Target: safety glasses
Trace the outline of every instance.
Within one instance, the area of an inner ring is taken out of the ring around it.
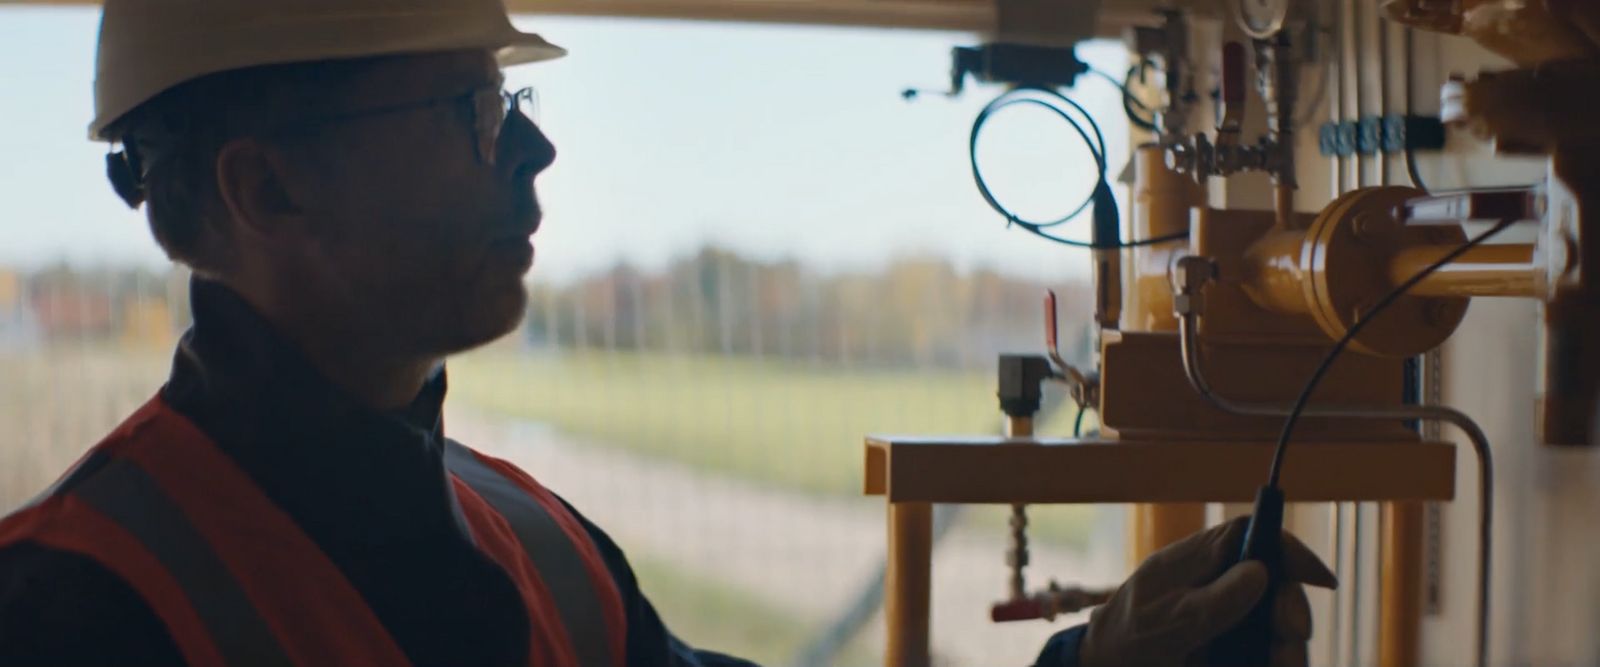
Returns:
[[[534,87],[526,87],[513,91],[502,90],[497,87],[485,87],[447,97],[425,99],[366,109],[355,110],[335,115],[306,118],[276,127],[274,131],[289,131],[333,124],[449,104],[465,104],[471,112],[475,149],[480,160],[489,165],[495,164],[500,138],[507,123],[515,113],[534,124],[538,119],[538,97]]]
[[[500,137],[507,122],[513,114],[519,114],[530,122],[538,123],[538,98],[534,88],[526,87],[513,92],[485,88],[471,93],[478,156],[487,164],[494,164]]]

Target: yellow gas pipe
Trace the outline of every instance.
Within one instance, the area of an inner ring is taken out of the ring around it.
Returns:
[[[1205,205],[1207,193],[1192,177],[1167,168],[1163,148],[1148,144],[1135,150],[1136,177],[1134,214],[1131,225],[1131,238],[1143,239],[1179,233],[1189,229],[1192,208]],[[1132,249],[1128,263],[1130,288],[1123,293],[1122,325],[1124,329],[1144,331],[1177,331],[1171,285],[1168,277],[1168,267],[1174,255],[1187,250],[1185,244],[1176,243],[1160,246],[1145,246]],[[1134,504],[1129,515],[1129,563],[1135,566],[1156,551],[1205,527],[1205,505],[1197,503]]]

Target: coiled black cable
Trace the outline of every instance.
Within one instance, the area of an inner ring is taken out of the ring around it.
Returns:
[[[1097,233],[1094,241],[1080,241],[1055,235],[1046,230],[1072,221],[1093,206],[1098,230],[1112,228],[1118,217],[1117,207],[1106,177],[1108,169],[1105,140],[1100,127],[1080,104],[1052,89],[1038,86],[1019,86],[999,96],[984,107],[975,120],[969,139],[969,158],[975,184],[984,200],[1010,224],[1050,241],[1074,247],[1105,249],[1153,245],[1188,238],[1188,232],[1126,242]],[[978,162],[977,147],[981,132],[994,114],[1001,110],[1015,105],[1033,105],[1045,108],[1066,121],[1083,141],[1096,162],[1096,184],[1089,196],[1067,214],[1054,220],[1026,220],[1001,204],[990,189]],[[1080,122],[1059,105],[1064,105],[1082,115],[1084,122]],[[1041,95],[1047,99],[1028,96]]]
[[[1088,73],[1095,75],[1110,83],[1118,89],[1121,95],[1123,110],[1131,125],[1147,132],[1157,132],[1155,121],[1156,112],[1132,94],[1132,83],[1135,77],[1149,66],[1144,64],[1134,64],[1128,71],[1121,81],[1106,73],[1095,69],[1089,69]]]

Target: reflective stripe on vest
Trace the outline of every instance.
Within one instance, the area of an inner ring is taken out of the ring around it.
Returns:
[[[205,540],[217,557],[226,565],[295,665],[402,665],[410,662],[354,586],[292,518],[263,494],[251,478],[185,418],[170,410],[158,397],[159,413],[147,429],[115,455],[125,456],[150,475]]]
[[[537,573],[536,579],[560,612],[549,628],[551,632],[562,633],[570,643],[571,658],[584,667],[622,664],[620,622],[620,607],[619,596],[597,553],[584,553],[583,547],[591,547],[587,534],[573,534],[559,520],[567,513],[561,506],[552,507],[530,489],[501,473],[468,448],[453,441],[446,441],[445,466],[479,498],[506,520],[522,551]],[[600,570],[601,581],[596,576],[596,564]],[[503,567],[515,572],[507,563]]]
[[[292,519],[262,494],[253,481],[188,420],[172,412],[159,397],[146,404],[95,449],[52,496],[0,523],[0,545],[28,541],[81,554],[97,561],[137,590],[165,625],[186,661],[193,665],[406,665],[408,660],[353,586]]]
[[[11,515],[0,523],[0,547],[25,542],[84,555],[93,559],[128,584],[162,621],[181,654],[185,664],[191,667],[225,667],[227,663],[181,585],[160,561],[149,552],[140,541],[121,526],[69,494],[42,499],[29,508]]]
[[[75,496],[132,534],[174,579],[204,625],[224,661],[230,665],[292,665],[270,629],[220,559],[182,513],[143,470],[125,459],[114,458],[72,492]]]
[[[91,557],[128,583],[163,621],[187,663],[200,667],[231,665],[406,665],[409,661],[358,592],[312,540],[191,422],[168,408],[158,396],[90,452],[45,498],[0,521],[0,546],[29,541]],[[625,660],[625,624],[620,594],[593,542],[560,501],[515,467],[450,442],[445,451],[459,513],[479,548],[508,572],[523,598],[530,619],[530,666],[620,667]]]

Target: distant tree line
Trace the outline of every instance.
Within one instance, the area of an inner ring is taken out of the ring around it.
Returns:
[[[964,273],[942,258],[890,260],[878,271],[822,275],[794,261],[757,261],[720,248],[708,247],[650,274],[623,263],[567,286],[534,285],[525,330],[527,342],[536,347],[613,349],[752,356],[865,365],[973,368],[991,366],[995,354],[1004,351],[1039,351],[1042,347],[1042,301],[1047,285],[1012,278],[987,268]],[[1061,338],[1068,354],[1079,358],[1087,354],[1089,286],[1079,283],[1049,286],[1057,290],[1063,316]]]
[[[126,335],[131,327],[139,328],[142,336],[168,337],[187,326],[188,320],[186,273],[176,268],[161,270],[110,267],[80,268],[62,262],[27,272],[0,267],[0,338],[37,340],[41,342],[114,338]]]
[[[1042,298],[1047,287],[1057,290],[1063,319],[1060,331],[1065,353],[1081,361],[1089,356],[1090,287],[1083,283],[1044,285],[985,269],[961,271],[942,258],[906,258],[888,261],[874,270],[826,274],[795,261],[762,261],[710,246],[649,273],[623,263],[562,286],[540,281],[536,271],[522,337],[530,347],[546,349],[598,349],[748,356],[858,366],[988,368],[1000,352],[1042,351]],[[133,326],[158,339],[174,336],[188,326],[187,273],[177,268],[161,270],[102,268],[83,269],[61,264],[27,272],[0,270],[0,338],[18,339],[19,331],[41,341],[125,336]]]

